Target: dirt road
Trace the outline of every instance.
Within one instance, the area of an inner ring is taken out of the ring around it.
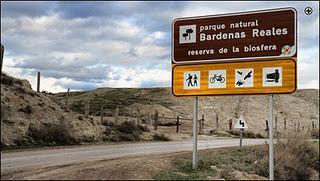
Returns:
[[[63,169],[64,166],[68,166],[77,167],[78,164],[86,164],[96,162],[100,160],[115,160],[126,157],[132,159],[135,157],[149,155],[165,154],[184,151],[192,151],[192,140],[187,141],[156,142],[140,143],[121,144],[113,145],[103,145],[79,146],[64,148],[57,148],[32,151],[10,152],[1,152],[1,178],[17,178],[15,177],[10,177],[11,174],[17,173],[21,173],[26,170],[39,170],[39,168],[51,168],[49,171],[55,168]],[[202,140],[198,141],[198,149],[201,150],[211,148],[219,148],[235,146],[239,145],[239,139],[225,138],[216,138],[211,140]],[[243,145],[253,145],[264,144],[265,139],[243,139]]]

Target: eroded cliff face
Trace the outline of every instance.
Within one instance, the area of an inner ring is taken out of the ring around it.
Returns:
[[[41,143],[50,142],[56,142],[62,144],[68,144],[77,143],[83,141],[95,141],[99,139],[99,129],[96,128],[98,124],[91,119],[85,119],[79,120],[77,115],[70,112],[65,112],[58,104],[51,100],[50,96],[46,94],[33,91],[28,81],[13,78],[2,74],[1,79],[1,146],[11,146],[27,144],[36,144],[40,141]]]

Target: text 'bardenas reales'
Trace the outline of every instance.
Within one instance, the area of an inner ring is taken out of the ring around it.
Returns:
[[[225,32],[222,31],[227,29],[225,24],[216,24],[214,25],[208,25],[200,26],[200,41],[208,41],[221,40],[242,39],[246,38],[248,36],[245,31]],[[229,25],[229,30],[232,29],[236,29],[254,27],[251,31],[251,37],[255,38],[262,37],[279,36],[288,34],[288,32],[287,28],[283,27],[273,27],[269,29],[263,29],[255,28],[259,26],[259,22],[260,21],[256,20],[255,21],[245,22],[239,21],[241,22],[231,23]],[[218,33],[212,33],[208,34],[207,32],[211,32],[213,31]]]

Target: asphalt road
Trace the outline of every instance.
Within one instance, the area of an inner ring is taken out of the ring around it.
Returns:
[[[58,148],[26,151],[10,152],[1,152],[1,173],[7,171],[12,171],[29,168],[37,166],[47,166],[53,164],[64,164],[81,161],[89,161],[103,159],[117,158],[127,156],[138,156],[152,154],[170,153],[184,151],[192,151],[192,140],[186,141],[155,142],[139,143],[108,145],[74,146],[76,147]],[[227,138],[217,138],[210,140],[198,140],[198,150],[213,148],[219,148],[237,146],[239,145],[239,139]],[[264,144],[265,139],[243,139],[243,146],[252,145]]]

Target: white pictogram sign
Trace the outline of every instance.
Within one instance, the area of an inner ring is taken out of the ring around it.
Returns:
[[[196,25],[186,25],[184,26],[180,26],[179,29],[179,42],[180,44],[189,43],[195,43],[196,41]]]
[[[200,71],[191,71],[187,72],[184,72],[184,89],[200,89],[200,82],[201,78],[200,75]]]
[[[263,87],[272,86],[282,86],[282,67],[270,67],[266,68],[263,68]]]
[[[248,128],[247,124],[243,116],[241,115],[239,119],[236,121],[235,128],[246,129]]]
[[[254,69],[252,68],[248,68],[246,69],[235,69],[235,86],[236,88],[247,87],[253,87],[254,73]]]
[[[211,88],[226,88],[226,78],[227,80],[226,74],[226,70],[209,70],[208,73],[208,87]]]

